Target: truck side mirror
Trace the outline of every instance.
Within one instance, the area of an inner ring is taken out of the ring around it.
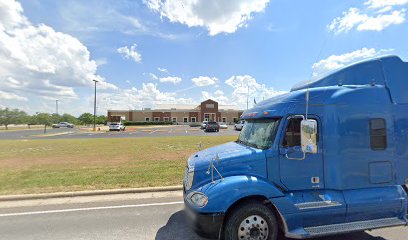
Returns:
[[[302,150],[305,154],[306,153],[316,154],[318,150],[317,141],[317,121],[312,119],[301,120],[301,142]]]

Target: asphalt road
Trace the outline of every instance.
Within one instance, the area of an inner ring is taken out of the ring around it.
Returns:
[[[184,217],[182,198],[178,193],[171,196],[161,197],[150,197],[139,199],[131,195],[117,199],[108,199],[108,197],[101,196],[83,201],[76,199],[68,199],[61,202],[57,200],[48,201],[41,200],[29,206],[6,206],[0,202],[0,239],[36,239],[47,240],[70,239],[130,239],[134,240],[139,239],[173,240],[180,239],[203,240],[190,229]],[[320,240],[406,240],[408,235],[408,228],[399,227],[333,237],[320,238]]]
[[[175,126],[141,127],[127,130],[124,132],[111,132],[104,130],[94,132],[77,128],[69,129],[65,128],[55,129],[47,129],[46,135],[42,129],[31,130],[7,131],[0,131],[0,140],[11,140],[34,139],[68,139],[101,138],[127,138],[150,137],[177,136],[206,136],[237,135],[240,133],[234,130],[233,126],[229,126],[229,129],[223,129],[218,132],[205,132],[199,128],[179,125]]]

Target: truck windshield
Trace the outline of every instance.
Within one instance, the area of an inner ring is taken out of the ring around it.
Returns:
[[[276,133],[279,123],[279,119],[249,119],[245,124],[237,141],[238,143],[253,147],[260,149],[265,149],[269,148],[272,144],[275,138]]]

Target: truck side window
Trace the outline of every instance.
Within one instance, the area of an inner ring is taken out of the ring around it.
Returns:
[[[284,147],[291,147],[300,146],[301,144],[300,130],[300,126],[302,119],[300,118],[290,118],[285,133],[283,144]]]
[[[379,119],[371,119],[370,122],[370,139],[371,149],[374,150],[385,150],[387,147],[386,125],[385,119],[377,118]]]

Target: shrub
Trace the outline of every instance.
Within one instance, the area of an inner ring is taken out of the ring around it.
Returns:
[[[174,123],[172,122],[166,122],[162,121],[156,122],[135,122],[127,121],[123,124],[126,126],[132,126],[149,125],[171,125]]]

